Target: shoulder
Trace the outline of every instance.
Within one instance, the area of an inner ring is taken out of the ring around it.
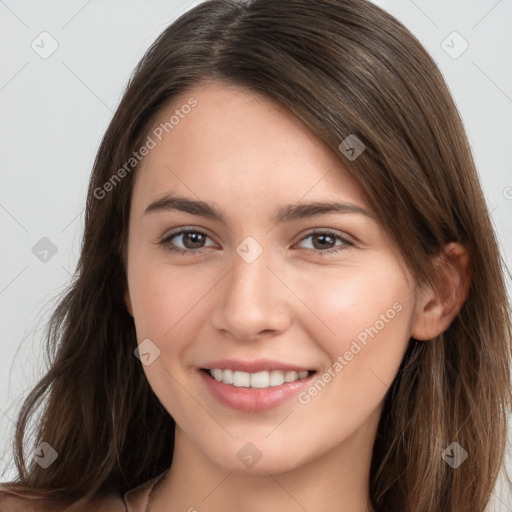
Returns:
[[[64,512],[66,508],[71,506],[73,502],[69,500],[62,500],[51,498],[36,497],[27,495],[4,485],[0,484],[0,512]],[[88,512],[93,509],[96,512],[127,512],[121,497],[113,495],[95,497],[76,512]]]

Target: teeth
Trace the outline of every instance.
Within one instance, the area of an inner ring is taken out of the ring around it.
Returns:
[[[285,382],[284,373],[285,372],[279,371],[271,371],[269,375],[269,384],[272,386],[276,386],[281,385]]]
[[[261,371],[261,372],[250,374],[250,387],[257,388],[265,388],[269,387],[270,377],[269,372],[265,371]]]
[[[233,385],[237,387],[250,387],[250,379],[251,377],[249,373],[238,371],[234,371],[233,376]]]
[[[263,371],[255,373],[251,373],[240,371],[236,371],[229,369],[211,369],[209,371],[212,377],[218,381],[238,387],[265,388],[276,386],[302,379],[307,377],[309,372],[305,371],[298,372],[294,371],[282,371],[278,370],[268,371]]]
[[[288,383],[291,382],[292,382],[298,379],[298,373],[295,371],[287,371],[284,375],[284,381]]]

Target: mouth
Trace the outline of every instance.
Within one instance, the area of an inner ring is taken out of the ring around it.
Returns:
[[[235,410],[254,413],[269,410],[284,404],[290,400],[313,381],[317,370],[272,370],[268,371],[248,372],[223,368],[201,368],[199,372],[203,384],[214,398],[222,405]]]

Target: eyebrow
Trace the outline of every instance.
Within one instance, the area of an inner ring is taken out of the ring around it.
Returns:
[[[277,223],[303,219],[325,214],[334,213],[345,213],[360,214],[368,217],[374,220],[374,215],[368,210],[355,204],[335,201],[326,201],[328,202],[314,201],[316,202],[294,204],[286,205],[280,208],[272,220]],[[180,211],[225,223],[225,215],[214,206],[206,202],[193,200],[172,194],[169,194],[148,205],[144,212],[144,215],[155,212],[172,211]]]

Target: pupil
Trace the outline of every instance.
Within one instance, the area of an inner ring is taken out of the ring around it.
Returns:
[[[201,246],[201,239],[204,235],[201,233],[187,233],[185,237],[184,242],[188,239],[193,241],[192,242],[193,247],[186,247],[188,248],[196,248]],[[186,246],[190,245],[186,243],[185,243]],[[193,244],[198,244],[197,246]]]
[[[321,235],[316,235],[314,236],[314,240],[317,239],[322,239],[325,241],[326,238],[331,240],[330,241],[332,242],[332,236],[327,234],[319,234]],[[323,248],[325,248],[325,244],[324,243]],[[319,247],[322,248],[322,245]]]

